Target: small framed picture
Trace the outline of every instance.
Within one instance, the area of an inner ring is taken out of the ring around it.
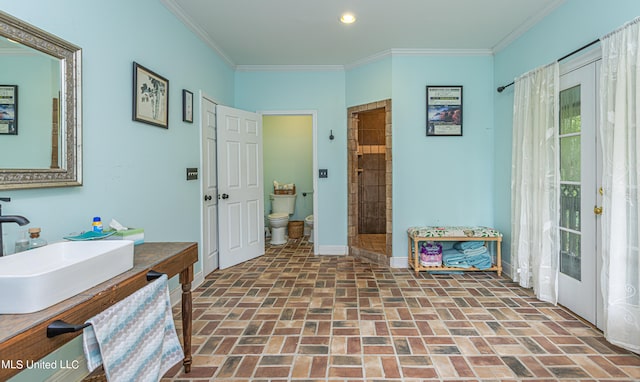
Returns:
[[[184,122],[193,123],[193,93],[183,88],[182,94],[183,108],[183,115],[182,119]]]
[[[169,88],[169,80],[134,62],[133,65],[133,120],[165,128],[168,128],[168,110]]]
[[[426,86],[426,105],[427,119],[426,136],[462,136],[462,86]]]
[[[18,85],[0,85],[0,135],[18,135]]]

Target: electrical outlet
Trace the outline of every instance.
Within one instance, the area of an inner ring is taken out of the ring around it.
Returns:
[[[319,178],[328,178],[328,169],[319,169]]]

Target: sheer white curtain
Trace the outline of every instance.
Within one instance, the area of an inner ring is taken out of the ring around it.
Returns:
[[[532,288],[540,300],[557,303],[558,258],[559,244],[558,220],[559,214],[559,144],[558,140],[559,108],[558,104],[559,84],[559,75],[558,62],[534,70],[523,75],[515,80],[513,141],[512,146],[512,204],[511,213],[512,231],[511,246],[512,274],[522,287]]]
[[[603,180],[602,249],[603,255],[602,288],[604,302],[604,333],[609,342],[640,353],[640,280],[638,247],[640,196],[638,192],[640,135],[637,131],[639,121],[640,99],[637,94],[640,87],[640,55],[639,48],[640,38],[639,18],[601,39],[602,53],[600,106],[601,110],[600,129],[603,153]]]

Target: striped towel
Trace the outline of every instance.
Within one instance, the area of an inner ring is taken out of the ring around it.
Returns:
[[[183,359],[184,354],[177,336],[172,316],[166,275],[162,275],[160,278],[99,314],[86,321],[92,325],[84,329],[83,345],[89,371],[103,364],[106,376],[110,382],[127,381],[159,381],[172,366]]]

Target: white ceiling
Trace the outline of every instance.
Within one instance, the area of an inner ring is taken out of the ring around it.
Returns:
[[[390,52],[446,54],[492,54],[516,39],[565,0],[177,0],[161,0],[174,14],[216,50],[233,66],[276,65],[320,65],[352,66]],[[338,19],[347,10],[357,17],[356,23],[349,25],[341,24]]]

